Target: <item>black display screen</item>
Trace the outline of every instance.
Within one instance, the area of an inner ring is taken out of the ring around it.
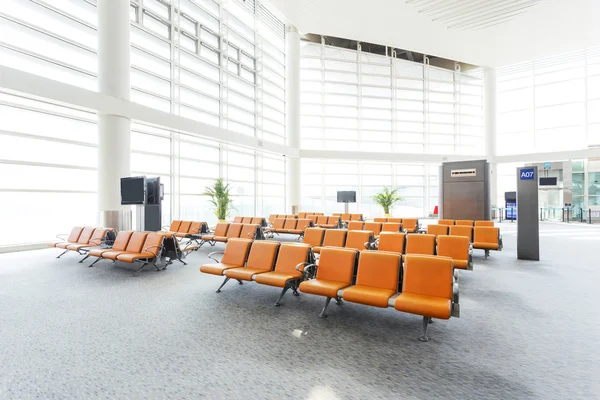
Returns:
[[[356,192],[354,191],[338,191],[337,194],[337,202],[340,203],[355,203],[356,201]]]
[[[555,177],[540,177],[539,180],[539,185],[542,186],[556,186],[557,184],[557,178]]]
[[[146,204],[146,181],[145,177],[129,177],[127,178],[121,178],[121,205],[140,204]]]

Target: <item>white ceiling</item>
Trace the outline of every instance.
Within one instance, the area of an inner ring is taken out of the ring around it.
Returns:
[[[368,0],[270,0],[271,4],[281,12],[302,33],[312,33],[386,45],[482,66],[497,67],[600,45],[600,0]]]

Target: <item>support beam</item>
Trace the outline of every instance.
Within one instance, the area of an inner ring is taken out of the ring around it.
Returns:
[[[296,149],[300,149],[300,36],[296,27],[289,25],[286,37],[286,115],[287,145]],[[292,156],[287,158],[286,166],[287,196],[286,202],[291,213],[295,214],[299,211],[300,203],[300,158]]]
[[[496,155],[496,130],[497,126],[496,117],[497,113],[496,102],[497,97],[496,80],[497,78],[495,69],[491,68],[486,68],[484,72],[484,138],[486,159],[490,164],[490,198],[492,207],[497,206],[498,198],[497,189],[498,185]]]

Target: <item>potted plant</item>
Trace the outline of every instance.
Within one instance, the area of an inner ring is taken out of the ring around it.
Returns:
[[[220,222],[224,222],[232,209],[232,201],[230,192],[231,188],[229,184],[224,184],[223,178],[218,178],[212,186],[207,186],[203,194],[210,197],[210,202],[213,206],[215,214]]]
[[[373,196],[373,200],[378,204],[383,207],[385,216],[390,218],[390,209],[398,202],[403,200],[397,193],[399,188],[393,188],[384,186],[382,191]]]

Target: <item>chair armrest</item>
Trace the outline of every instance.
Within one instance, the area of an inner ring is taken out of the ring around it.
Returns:
[[[315,275],[316,277],[316,271],[318,267],[316,264],[307,262],[302,262],[304,263],[301,263],[296,266],[296,270],[302,272],[304,279],[309,279],[314,278]],[[312,268],[314,268],[314,272],[312,274],[308,271]],[[304,267],[303,270],[299,268]]]
[[[158,250],[162,249],[162,246],[149,246],[144,249],[144,251],[147,251],[153,254],[154,254],[155,258],[156,256],[157,258],[158,252],[149,251],[148,249],[155,248],[160,249]]]
[[[217,260],[216,258],[212,257],[217,254],[221,254],[224,255],[224,252],[222,251],[218,251],[220,252],[213,252],[208,255],[208,259],[209,258],[213,260],[218,263],[222,262],[220,261],[222,260]]]
[[[68,234],[58,234],[60,235],[56,235],[56,239],[58,239],[62,241],[66,241],[66,239],[68,236]]]

